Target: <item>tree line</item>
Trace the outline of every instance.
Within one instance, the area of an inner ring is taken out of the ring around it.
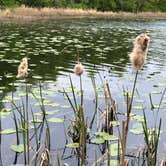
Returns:
[[[136,12],[134,13],[145,11],[149,11],[156,12],[160,11],[162,12],[166,12],[166,0],[0,0],[0,4],[1,8],[24,5],[28,7],[36,7],[40,8],[44,7],[48,7],[61,8],[59,7],[66,8],[68,7],[73,8],[91,9],[95,9],[99,11],[112,11],[119,12],[117,11]]]

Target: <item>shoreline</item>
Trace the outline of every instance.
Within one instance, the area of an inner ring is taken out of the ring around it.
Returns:
[[[0,21],[1,23],[6,22],[28,22],[40,20],[59,19],[75,19],[79,18],[100,19],[129,19],[134,20],[138,19],[151,20],[166,20],[166,11],[165,13],[157,12],[156,13],[152,12],[144,12],[136,14],[137,13],[119,12],[101,12],[94,10],[73,9],[68,9],[70,8],[65,9],[59,8],[58,9],[52,8],[45,8],[39,9],[35,8],[19,7],[18,8],[14,8],[10,9],[0,10]]]

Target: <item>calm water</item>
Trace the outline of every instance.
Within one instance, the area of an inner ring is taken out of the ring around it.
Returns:
[[[29,62],[29,77],[30,88],[35,94],[39,95],[39,81],[42,84],[44,97],[55,105],[47,105],[45,110],[52,111],[58,110],[54,115],[48,115],[51,117],[65,118],[66,129],[73,114],[67,101],[61,92],[64,88],[70,91],[69,75],[71,75],[75,87],[79,88],[79,78],[73,74],[73,67],[77,59],[78,54],[81,62],[85,65],[86,71],[83,76],[83,82],[85,105],[85,110],[88,118],[89,123],[95,110],[94,101],[95,97],[94,92],[89,74],[93,71],[95,74],[97,87],[100,89],[99,94],[100,98],[98,106],[102,108],[104,102],[102,98],[103,94],[101,87],[101,82],[99,72],[104,82],[109,82],[112,94],[118,104],[119,112],[125,113],[126,109],[124,104],[123,89],[131,91],[134,75],[128,56],[131,51],[133,46],[132,42],[138,34],[146,32],[150,35],[151,39],[150,47],[148,55],[147,63],[138,76],[137,93],[135,96],[133,113],[142,116],[143,111],[139,108],[144,108],[148,118],[149,123],[149,127],[154,127],[154,123],[157,111],[151,111],[149,93],[151,93],[153,102],[156,106],[158,105],[163,91],[166,86],[166,40],[166,21],[124,21],[102,20],[82,20],[71,20],[55,21],[36,23],[35,22],[30,25],[0,25],[0,86],[1,108],[6,108],[11,109],[10,99],[13,93],[15,103],[21,105],[21,99],[24,100],[25,96],[25,88],[21,82],[15,79],[17,72],[17,67],[20,61],[24,56],[28,56]],[[51,149],[54,153],[57,149],[61,156],[65,144],[64,124],[50,123],[51,131]],[[1,156],[2,164],[6,166],[12,164],[14,160],[15,153],[10,150],[10,145],[16,144],[16,138],[14,133],[9,135],[1,135]],[[162,132],[159,149],[160,159],[164,158],[164,153],[166,153],[166,137],[165,132],[166,128],[164,124],[166,117],[166,99],[165,97],[159,115],[163,119]],[[143,146],[144,140],[141,134],[137,135],[129,133],[128,153],[134,153]],[[14,128],[14,122],[12,112],[9,116],[1,117],[1,129]],[[88,163],[91,164],[95,157],[94,152],[96,149],[99,158],[101,156],[97,145],[88,145]],[[34,98],[30,94],[30,106],[34,112],[39,112],[39,109]],[[132,119],[131,126],[132,129],[140,127],[139,118]],[[64,160],[73,166],[76,166],[75,157]],[[71,151],[68,148],[64,157],[68,157]],[[18,158],[18,163],[22,164],[22,154]]]

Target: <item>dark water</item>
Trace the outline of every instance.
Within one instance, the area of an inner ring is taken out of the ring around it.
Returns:
[[[131,91],[134,75],[128,56],[131,51],[133,46],[132,42],[138,34],[146,32],[150,35],[151,39],[147,62],[144,68],[140,73],[138,77],[137,92],[135,96],[133,112],[137,115],[143,115],[141,108],[144,108],[149,122],[149,127],[153,128],[157,110],[152,111],[149,98],[149,92],[151,94],[154,105],[158,106],[163,92],[166,85],[166,61],[165,57],[166,53],[166,21],[124,21],[102,20],[82,20],[71,20],[40,22],[24,25],[0,25],[0,86],[1,108],[12,108],[10,101],[13,92],[15,104],[21,104],[25,97],[25,88],[23,84],[14,77],[17,75],[17,67],[20,61],[23,57],[28,56],[29,62],[29,77],[30,89],[39,96],[39,80],[43,87],[43,91],[44,97],[55,105],[46,106],[47,111],[53,111],[58,110],[58,112],[51,116],[58,117],[63,119],[65,114],[66,122],[66,128],[68,127],[69,121],[72,117],[72,112],[68,102],[60,92],[64,88],[70,91],[69,73],[71,76],[75,87],[79,88],[79,78],[73,74],[73,68],[78,55],[86,70],[83,76],[83,84],[85,104],[85,109],[89,122],[95,109],[94,102],[95,95],[89,75],[93,71],[95,74],[97,87],[101,88],[101,82],[98,72],[104,81],[109,83],[113,95],[118,104],[119,112],[125,113],[126,109],[124,104],[123,89]],[[60,156],[65,145],[64,124],[50,123],[51,133],[51,148],[53,152],[59,150]],[[1,158],[3,165],[11,165],[16,154],[10,150],[10,145],[16,144],[16,138],[14,133],[10,135],[1,135]],[[164,153],[166,153],[165,130],[166,128],[164,124],[166,117],[166,98],[163,99],[162,108],[159,112],[159,117],[162,117],[162,131],[159,148],[160,160],[164,157]],[[129,136],[128,151],[134,153],[143,146],[144,139],[142,134],[137,135],[130,133]],[[14,122],[12,112],[9,116],[1,117],[1,129],[14,128]],[[102,156],[100,155],[97,145],[88,145],[88,162],[91,166],[95,156],[94,151],[97,151],[98,157]],[[30,94],[30,106],[34,112],[38,112],[39,108],[36,104],[36,100]],[[131,124],[131,128],[140,128],[139,120],[132,120]],[[64,160],[73,166],[77,165],[75,158]],[[103,104],[103,92],[99,92],[100,99],[99,106]],[[18,158],[18,163],[22,164],[22,154]],[[66,150],[65,157],[70,156],[70,150]]]

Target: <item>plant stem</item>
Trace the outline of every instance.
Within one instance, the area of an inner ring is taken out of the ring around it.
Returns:
[[[29,103],[28,98],[28,85],[26,81],[26,120],[27,134],[27,158],[28,162],[27,160],[28,166],[30,165],[30,150],[29,152],[30,148],[29,137],[29,118],[28,105],[28,101]]]
[[[125,166],[125,160],[126,146],[127,138],[129,127],[130,119],[130,115],[132,108],[132,106],[134,95],[135,90],[137,81],[138,74],[138,70],[137,69],[136,73],[133,86],[131,99],[129,100],[127,98],[127,103],[129,102],[129,105],[127,104],[127,120],[125,121],[124,128],[125,131],[124,132],[123,140],[122,151],[122,166]]]
[[[82,78],[80,74],[80,87],[81,99],[81,107],[83,107],[83,93],[82,82]]]

